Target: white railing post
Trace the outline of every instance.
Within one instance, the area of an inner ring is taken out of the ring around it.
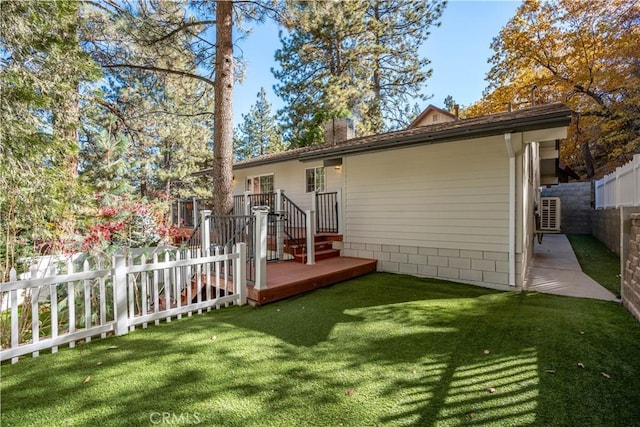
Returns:
[[[251,215],[250,197],[251,193],[250,191],[245,191],[244,194],[244,200],[243,198],[244,204],[244,215],[247,216]]]
[[[307,253],[306,251],[307,260],[306,264],[311,265],[315,264],[315,236],[316,214],[315,210],[307,210],[306,213],[306,233],[307,231],[306,239]]]
[[[255,289],[265,289],[266,285],[267,236],[267,218],[268,212],[265,210],[256,210],[255,215],[255,230],[254,234],[256,241],[254,242],[255,254]]]
[[[207,256],[209,252],[210,246],[210,236],[211,238],[210,221],[208,220],[211,216],[211,210],[203,210],[201,213],[201,224],[200,228],[201,232],[201,256]]]
[[[274,214],[275,212],[277,220],[276,223],[276,246],[277,256],[278,260],[282,260],[284,253],[284,240],[283,219],[284,221],[283,212],[283,202],[282,195],[284,191],[277,188],[275,198],[276,196]]]
[[[312,197],[311,202],[311,210],[315,212],[317,212],[317,191],[314,191],[310,193]]]
[[[196,197],[192,197],[192,216],[193,226],[196,227],[198,223],[198,203]]]
[[[343,209],[342,194],[342,190],[338,188],[336,196],[337,209],[336,207],[337,213],[336,211],[337,218],[336,216],[338,234],[343,234]]]
[[[247,302],[246,275],[247,264],[246,255],[246,243],[237,243],[235,249],[235,253],[239,254],[239,258],[235,260],[235,269],[234,274],[235,288],[234,292],[238,295],[238,305],[245,305]]]
[[[128,320],[129,314],[127,308],[127,277],[125,256],[121,255],[117,255],[114,257],[113,290],[114,304],[115,312],[114,316],[116,320],[115,329],[115,334],[118,336],[123,335],[128,333]]]

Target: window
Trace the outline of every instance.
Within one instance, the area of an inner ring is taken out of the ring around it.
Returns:
[[[259,194],[274,193],[274,174],[267,174],[269,175],[264,175],[249,177],[247,177],[246,184],[246,190],[254,194]]]
[[[438,122],[438,114],[433,114],[432,119],[432,121],[435,122],[433,123]]]
[[[321,192],[325,191],[325,171],[324,167],[316,167],[316,168],[305,169],[306,181],[306,192],[311,192],[316,191]]]

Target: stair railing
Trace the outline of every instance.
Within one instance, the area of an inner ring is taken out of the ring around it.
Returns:
[[[307,216],[305,212],[289,198],[283,193],[281,194],[282,202],[282,211],[284,215],[284,224],[283,231],[289,241],[302,249],[305,256],[308,252],[307,243]]]

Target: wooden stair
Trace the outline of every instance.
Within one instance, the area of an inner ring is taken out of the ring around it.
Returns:
[[[314,235],[315,255],[315,261],[323,260],[336,257],[340,257],[340,249],[333,249],[333,241],[342,241],[342,235],[338,234],[322,233]],[[307,255],[305,251],[305,248],[298,245],[289,240],[285,240],[285,252],[293,256],[295,261],[303,264],[307,262]]]

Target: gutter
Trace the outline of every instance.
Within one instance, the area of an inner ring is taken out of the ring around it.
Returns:
[[[516,250],[516,163],[515,152],[512,141],[512,133],[505,133],[504,135],[506,148],[509,159],[509,238],[508,247],[509,257],[508,262],[509,266],[509,286],[514,288],[516,283],[516,264],[515,260]]]

